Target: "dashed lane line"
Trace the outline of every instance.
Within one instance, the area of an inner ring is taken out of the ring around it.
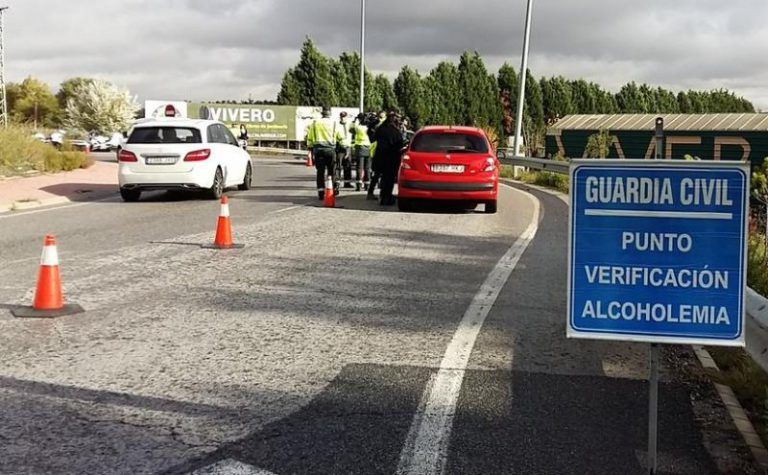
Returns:
[[[501,259],[490,273],[465,313],[454,336],[445,353],[438,371],[426,389],[419,408],[413,420],[406,443],[401,453],[397,474],[442,475],[445,470],[451,433],[459,395],[469,360],[478,335],[501,290],[514,270],[521,257],[537,233],[540,214],[540,203],[534,196],[521,190],[511,188],[516,192],[521,194],[531,201],[534,210],[532,220],[528,227]]]

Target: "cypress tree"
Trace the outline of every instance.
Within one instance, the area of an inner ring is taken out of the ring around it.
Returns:
[[[281,84],[281,88],[277,98],[277,103],[281,105],[301,105],[301,89],[298,80],[296,79],[295,70],[292,68],[287,71],[284,75]]]
[[[417,128],[421,126],[423,120],[425,115],[425,104],[422,81],[417,71],[414,70],[404,65],[394,83],[394,92],[401,109],[401,113],[410,119],[411,123]]]
[[[459,98],[461,122],[467,125],[474,125],[499,127],[501,121],[499,97],[496,82],[489,74],[481,58],[477,52],[466,52],[462,54],[458,69]]]
[[[295,69],[295,76],[300,88],[300,101],[302,105],[313,106],[332,106],[338,102],[335,93],[330,61],[318,50],[311,39],[307,38],[303,44],[300,61]]]
[[[383,110],[387,111],[392,110],[399,110],[398,101],[392,84],[386,76],[382,74],[378,74],[375,79],[375,86],[381,97],[381,106],[379,110]]]
[[[426,96],[427,116],[425,123],[445,125],[452,125],[463,123],[460,116],[459,97],[459,75],[458,70],[454,64],[444,61],[431,71],[424,81],[424,91]]]

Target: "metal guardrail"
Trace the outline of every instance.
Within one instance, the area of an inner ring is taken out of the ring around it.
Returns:
[[[746,332],[746,349],[752,358],[763,370],[768,371],[768,299],[759,294],[750,288],[747,288],[745,302],[746,312],[748,317],[744,331]],[[524,157],[513,157],[506,154],[511,154],[511,149],[499,149],[499,159],[503,164],[517,166],[563,174],[569,174],[569,162]]]
[[[518,166],[537,170],[541,171],[545,171],[562,174],[569,174],[569,163],[564,161],[558,161],[554,160],[525,157],[517,157],[511,156],[511,148],[508,152],[506,149],[500,149],[497,154],[498,157],[501,163],[505,165]]]

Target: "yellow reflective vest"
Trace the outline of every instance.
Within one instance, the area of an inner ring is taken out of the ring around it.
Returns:
[[[307,147],[311,149],[316,147],[327,148],[335,148],[335,145],[343,143],[343,138],[336,126],[336,122],[330,118],[321,118],[313,121],[308,128],[306,137]]]
[[[368,135],[368,130],[367,126],[361,124],[353,123],[350,127],[349,131],[352,133],[353,140],[352,142],[355,147],[370,147],[371,145],[370,139]]]

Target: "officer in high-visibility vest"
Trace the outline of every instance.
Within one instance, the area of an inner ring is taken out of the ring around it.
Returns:
[[[357,167],[357,176],[356,191],[361,191],[361,189],[368,190],[371,178],[371,151],[370,153],[371,143],[366,123],[365,125],[366,114],[360,113],[350,127],[352,138],[353,150],[352,148],[353,159],[356,163]]]
[[[317,177],[316,181],[317,185],[318,197],[321,201],[324,197],[324,192],[326,176],[332,177],[335,195],[339,192],[339,184],[336,175],[336,149],[342,142],[342,137],[338,126],[331,118],[331,113],[330,108],[324,107],[322,111],[322,117],[313,121],[308,128],[306,137],[307,143],[307,147],[312,150],[317,173]]]
[[[340,167],[336,172],[343,174],[343,188],[352,188],[352,159],[351,155],[352,135],[349,129],[348,116],[347,112],[343,111],[340,114],[339,121],[337,125],[342,139],[340,144],[337,147],[337,163]]]

